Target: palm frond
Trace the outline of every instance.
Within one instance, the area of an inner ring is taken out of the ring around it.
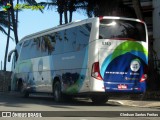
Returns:
[[[38,3],[38,4],[43,6],[48,9],[51,9],[57,6],[57,3],[51,2],[42,2]]]
[[[27,3],[27,4],[32,6],[32,5],[36,6],[40,5],[35,1],[37,0],[18,0],[22,3]],[[43,9],[39,9],[42,13],[43,13]]]
[[[8,34],[5,29],[9,27],[8,15],[7,12],[1,11],[0,14],[0,31],[6,35],[8,35]],[[14,31],[13,30],[11,27],[12,27],[12,26],[10,26],[10,30]],[[13,40],[14,40],[11,36],[9,37]]]
[[[8,27],[8,17],[7,13],[3,11],[4,12],[0,12],[0,26],[7,27]]]
[[[0,31],[6,35],[8,35],[5,29],[1,26],[0,27]]]

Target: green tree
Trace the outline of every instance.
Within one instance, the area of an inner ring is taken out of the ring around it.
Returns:
[[[10,13],[11,11],[11,23],[13,27],[13,30],[15,39],[15,43],[17,44],[19,40],[18,37],[18,8],[16,11],[14,8],[13,0],[11,0],[7,1],[11,4]],[[18,1],[15,3],[19,4],[19,2],[29,3],[27,4],[31,5],[35,5],[38,3],[34,0],[16,0]]]
[[[15,22],[19,21],[15,19],[15,12],[14,14],[15,11],[13,5],[13,0],[9,0],[10,5],[11,3],[10,11],[11,15],[10,13],[11,17],[11,25],[13,26],[13,30],[15,39],[15,43],[17,44],[19,40],[18,39],[18,29],[17,31],[18,27],[17,29],[17,23]]]
[[[10,35],[11,26],[10,25],[10,15],[9,11],[5,12],[6,11],[1,11],[0,14],[0,31],[4,33],[6,36],[7,34],[7,39],[5,53],[4,62],[4,66],[3,70],[6,71],[6,65],[7,57],[9,42],[9,38],[11,38]],[[2,1],[0,3],[0,8],[4,7],[4,5]],[[8,34],[5,29],[8,28]]]
[[[47,0],[47,2],[41,2],[38,4],[43,5],[49,9],[56,8],[58,13],[59,13],[59,19],[60,17],[59,22],[59,24],[62,25],[63,23],[63,18],[64,18],[64,22],[65,24],[69,22],[72,22],[73,12],[76,11],[77,8],[83,8],[80,6],[84,4],[81,4],[85,2],[82,0]],[[68,11],[69,13],[69,18],[68,15]],[[63,16],[64,14],[64,17]]]
[[[7,57],[9,45],[10,37],[11,27],[10,24],[11,24],[10,20],[11,22],[10,17],[10,11],[9,10],[7,11],[8,17],[8,31],[7,35],[8,33],[7,38],[6,47],[5,51],[4,64],[4,71],[6,71],[7,61]]]
[[[15,38],[15,43],[17,44],[19,40],[18,39],[18,30],[17,32],[18,27],[17,29],[18,23],[18,10],[19,9],[15,10],[14,11],[13,0],[8,0],[8,1],[6,0],[7,3],[10,3],[10,6],[11,4],[10,8],[6,9],[8,11],[4,12],[6,11],[1,11],[0,14],[0,31],[1,31],[7,35],[6,50],[5,49],[4,64],[4,71],[6,71],[7,59],[8,50],[10,38],[11,38],[10,35],[11,30],[13,30]],[[25,2],[31,5],[33,5],[37,4],[35,0],[17,0],[17,2],[15,3],[19,4],[19,2]],[[5,3],[1,1],[0,4],[1,7],[6,5],[3,4]],[[8,34],[5,30],[5,28],[8,28]]]
[[[48,11],[50,8],[52,11],[53,8],[57,8],[57,12],[59,13],[59,24],[62,25],[63,21],[64,5],[64,0],[48,0],[45,2],[41,2],[37,4],[42,5],[46,7],[47,7]]]
[[[7,35],[7,33],[5,29],[6,28],[8,27],[7,12],[6,14],[4,11],[0,11],[0,31],[6,35]]]
[[[109,0],[84,0],[85,2],[86,8],[86,12],[89,17],[96,16],[94,17],[101,16],[115,16],[128,17],[132,17],[132,18],[136,17],[135,12],[133,9],[133,8],[130,7],[123,4],[123,0],[111,0],[113,1]]]
[[[76,3],[77,5],[76,0],[70,0],[68,5],[69,15],[69,22],[72,22],[73,12],[76,11]]]

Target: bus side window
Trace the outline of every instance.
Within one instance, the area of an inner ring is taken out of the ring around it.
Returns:
[[[24,42],[22,48],[21,55],[20,56],[20,60],[25,60],[30,58],[29,55],[30,55],[29,50],[30,52],[29,48],[30,50],[30,40],[28,40]]]
[[[55,34],[55,52],[54,50],[53,54],[59,54],[63,53],[64,45],[64,31],[61,31],[53,33]]]
[[[13,55],[12,64],[12,68],[15,69],[16,63],[18,59],[18,53],[16,49]]]
[[[19,56],[17,50],[15,50],[15,62],[17,62]]]
[[[64,52],[72,52],[76,50],[76,27],[72,28],[70,28],[65,30],[64,33]]]
[[[54,49],[55,45],[55,38],[54,34],[48,34],[50,35],[46,35],[42,37],[41,45],[41,49],[42,55],[43,56],[51,55],[52,53],[53,51],[54,53],[55,47]]]
[[[16,51],[13,55],[12,64],[12,69],[15,69],[15,65],[17,60],[16,59]]]
[[[41,37],[37,37],[39,38],[33,38],[35,39],[31,40],[31,44],[29,48],[31,49],[28,51],[31,51],[30,56],[30,58],[36,58],[41,56],[41,48],[40,44],[41,40]]]
[[[21,47],[22,47],[22,43],[18,44],[17,44],[15,51],[16,61],[16,63],[19,58]]]
[[[89,42],[90,35],[91,29],[91,23],[87,24],[85,24],[81,26],[80,25],[77,29],[76,43],[77,47],[76,45],[76,50],[80,50],[87,46]]]

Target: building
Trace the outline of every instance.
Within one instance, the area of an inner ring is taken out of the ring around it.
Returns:
[[[154,49],[157,55],[157,60],[160,61],[160,0],[153,0],[153,9],[154,7],[153,14],[153,34],[154,42],[153,43]],[[159,64],[158,67],[160,67]]]
[[[150,41],[153,40],[153,22],[152,15],[153,11],[152,13],[153,9],[152,4],[152,0],[140,0],[141,7],[142,13],[142,17],[143,15],[144,20],[147,24],[148,29],[149,33],[149,37]],[[133,7],[133,3],[132,0],[123,0],[124,4],[128,6]]]
[[[144,20],[147,24],[147,26],[149,34],[149,68],[148,77],[149,75],[148,84],[150,86],[148,86],[150,90],[160,90],[160,0],[140,0],[142,15],[144,19]],[[124,4],[127,5],[131,7],[133,7],[133,1],[131,0],[123,0]]]

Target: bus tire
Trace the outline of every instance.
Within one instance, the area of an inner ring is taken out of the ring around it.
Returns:
[[[23,82],[20,80],[18,82],[18,89],[20,93],[21,96],[27,98],[29,97],[29,92],[26,90],[25,90]]]
[[[29,97],[29,92],[25,91],[22,92],[22,97],[27,98]]]
[[[104,104],[108,101],[109,97],[105,95],[103,96],[92,96],[91,99],[94,104]]]
[[[53,86],[53,94],[55,102],[62,102],[63,99],[62,98],[61,85],[62,84],[58,81],[56,81]]]

